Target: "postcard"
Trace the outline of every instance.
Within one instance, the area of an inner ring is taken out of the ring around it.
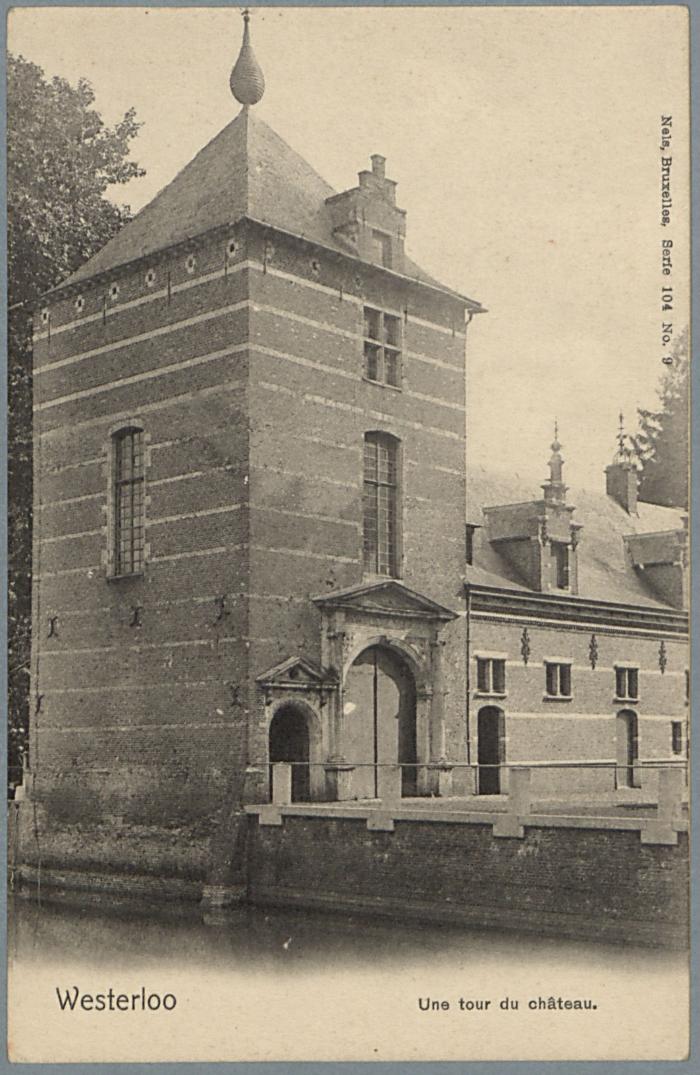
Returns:
[[[689,11],[681,6],[51,7],[11,8],[7,64],[9,509],[8,1052],[12,1062],[682,1060],[689,1049],[689,91]]]

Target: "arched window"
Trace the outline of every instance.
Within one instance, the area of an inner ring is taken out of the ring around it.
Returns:
[[[399,575],[400,556],[399,551],[399,510],[400,498],[399,441],[391,435],[378,432],[365,433],[364,447],[363,526],[363,550],[364,568],[366,572],[394,577]]]
[[[143,430],[137,427],[127,427],[113,434],[113,488],[114,492],[113,571],[115,575],[137,574],[143,571],[144,561],[144,463]]]

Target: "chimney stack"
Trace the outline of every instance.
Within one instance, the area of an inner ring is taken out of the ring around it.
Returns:
[[[386,158],[383,156],[375,153],[371,158],[372,171],[374,175],[381,179],[385,179]]]
[[[623,423],[623,414],[619,415],[618,448],[612,463],[605,469],[606,481],[606,493],[613,499],[629,514],[637,514],[638,490],[638,474],[629,449]]]

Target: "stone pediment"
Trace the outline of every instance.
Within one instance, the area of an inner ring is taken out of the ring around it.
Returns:
[[[361,617],[375,617],[380,616],[427,620],[433,622],[447,622],[456,618],[456,613],[393,579],[388,579],[358,585],[313,597],[312,601],[322,610],[341,609]]]
[[[336,685],[336,680],[334,674],[327,672],[312,662],[299,656],[293,656],[256,677],[256,682],[263,688],[314,690],[326,690]]]

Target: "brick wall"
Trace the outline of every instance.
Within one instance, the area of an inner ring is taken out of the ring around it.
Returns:
[[[319,252],[307,244],[242,224],[94,279],[58,296],[35,321],[36,474],[31,753],[34,795],[45,836],[58,849],[64,828],[87,823],[95,829],[94,854],[102,864],[110,846],[109,826],[135,825],[150,833],[201,824],[209,835],[233,823],[229,812],[243,799],[259,800],[254,771],[266,762],[267,740],[256,676],[293,652],[320,661],[319,615],[309,596],[361,580],[362,437],[367,429],[384,429],[401,437],[403,448],[403,541],[406,583],[451,607],[461,603],[464,485],[464,304],[441,293],[390,278],[378,268]],[[146,569],[141,577],[109,579],[111,436],[120,425],[141,424],[146,448]],[[403,391],[380,388],[363,380],[363,303],[399,313],[403,326]],[[457,727],[465,693],[463,625],[461,621],[447,628],[447,688]]]
[[[394,434],[402,443],[403,583],[456,610],[462,606],[465,433],[464,304],[395,280],[370,265],[354,264],[277,235],[272,250],[259,235],[249,255],[264,262],[266,271],[251,274],[250,493],[251,506],[250,671],[259,674],[294,653],[321,663],[320,614],[309,597],[363,581],[362,542],[363,439],[365,432],[378,430]],[[402,390],[373,383],[364,378],[364,305],[399,315],[402,326]],[[446,627],[446,689],[454,712],[453,725],[463,719],[465,649],[462,621]],[[257,723],[251,737],[251,761],[262,765],[267,759],[267,728]]]
[[[523,839],[494,839],[490,826],[395,821],[395,832],[368,832],[364,820],[286,817],[281,827],[259,826],[257,817],[249,818],[249,896],[252,902],[365,911],[396,916],[460,922],[470,925],[524,930],[600,940],[685,945],[688,926],[688,837],[680,833],[678,847],[641,845],[638,832],[527,828]]]
[[[473,615],[470,621],[470,649],[469,732],[472,762],[478,753],[478,714],[481,707],[497,705],[505,714],[505,761],[512,762],[583,760],[616,760],[617,740],[616,713],[631,708],[638,715],[640,760],[682,760],[685,756],[688,716],[685,681],[688,654],[687,639],[664,636],[651,637],[625,630],[584,628],[575,624],[548,627],[531,622],[490,622],[486,616]],[[549,795],[579,792],[614,792],[615,769],[595,771],[571,770],[533,771],[533,795]],[[476,662],[477,653],[499,652],[506,655],[506,697],[497,698],[481,694],[477,689]],[[570,700],[546,698],[544,662],[547,657],[560,657],[572,661],[572,696]],[[615,663],[639,667],[639,698],[635,703],[616,700]],[[681,756],[672,753],[671,724],[678,720],[683,727]],[[528,632],[529,655],[526,664],[521,653],[523,628]],[[595,669],[591,664],[591,638],[595,634]],[[663,658],[660,664],[660,647],[663,639]]]
[[[245,246],[228,256],[228,236],[215,236],[190,249],[173,249],[151,263],[134,263],[52,303],[49,323],[37,316],[34,353],[36,390],[35,579],[30,759],[43,839],[65,863],[139,861],[144,868],[161,861],[162,832],[186,831],[180,855],[196,863],[234,780],[245,768],[247,745],[239,686],[247,680],[248,380]],[[146,569],[142,577],[108,578],[111,433],[133,420],[143,426],[146,451]],[[65,843],[69,828],[85,824],[94,832],[80,856]],[[122,823],[141,832],[133,848],[121,829]],[[56,632],[48,638],[48,617],[56,617]],[[134,607],[140,606],[140,626],[134,623]]]

